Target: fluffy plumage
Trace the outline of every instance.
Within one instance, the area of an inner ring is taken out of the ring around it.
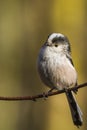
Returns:
[[[76,85],[77,83],[77,73],[73,65],[71,54],[71,50],[69,41],[67,37],[62,34],[58,33],[54,33],[50,35],[45,43],[40,50],[38,58],[38,71],[42,81],[43,81],[43,83],[52,89],[62,90],[63,89],[67,89],[66,94],[69,104],[71,111],[73,121],[75,125],[80,126],[82,125],[82,113],[77,103],[76,102],[75,98],[72,93],[71,91],[68,91],[68,87],[72,87]]]

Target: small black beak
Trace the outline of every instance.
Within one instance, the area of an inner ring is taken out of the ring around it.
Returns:
[[[50,47],[51,45],[52,47],[52,44],[48,42],[46,42],[45,45]]]

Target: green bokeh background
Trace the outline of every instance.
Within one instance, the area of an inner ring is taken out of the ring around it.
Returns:
[[[40,80],[36,68],[36,61],[39,49],[44,42],[47,38],[48,34],[55,32],[60,32],[68,36],[72,47],[72,55],[75,66],[78,73],[78,80],[79,84],[87,81],[87,68],[86,70],[87,64],[87,0],[50,0],[46,1],[42,0],[4,0],[2,1],[0,0],[0,96],[16,96],[35,95],[44,91],[47,91],[48,89],[44,87],[43,83]],[[0,101],[0,130],[76,130],[77,128],[73,125],[68,104],[64,94],[60,94],[62,95],[54,96],[45,101],[41,99],[36,102],[28,101],[22,101],[16,102],[12,101],[10,102]],[[86,92],[86,88],[84,88],[79,90],[77,97],[78,102],[83,112],[84,123],[80,130],[87,130],[87,102],[86,100],[87,96]]]

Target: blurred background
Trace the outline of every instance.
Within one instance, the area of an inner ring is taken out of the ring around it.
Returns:
[[[44,87],[43,83],[41,82],[37,72],[36,65],[37,56],[40,48],[47,38],[48,35],[54,32],[60,32],[68,36],[72,47],[72,55],[75,67],[78,73],[78,84],[83,83],[87,81],[87,34],[87,0],[46,0],[48,1],[40,0],[4,0],[2,1],[0,0],[0,96],[18,96],[35,95],[43,92],[48,90],[48,88]],[[0,130],[59,130],[63,130],[67,129],[68,130],[72,129],[73,130],[77,130],[78,128],[74,126],[72,120],[71,115],[67,101],[65,97],[65,94],[49,97],[45,102],[42,98],[36,102],[28,101],[23,101],[13,102],[15,101],[8,102],[4,101],[0,101]],[[87,127],[87,103],[86,99],[87,99],[86,87],[79,90],[78,94],[76,97],[79,104],[83,112],[83,121],[84,119],[83,125],[79,130],[85,130]]]

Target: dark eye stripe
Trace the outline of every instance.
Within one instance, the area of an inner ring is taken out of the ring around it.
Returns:
[[[65,39],[64,37],[56,37],[52,39],[52,43],[62,42],[66,40]]]

